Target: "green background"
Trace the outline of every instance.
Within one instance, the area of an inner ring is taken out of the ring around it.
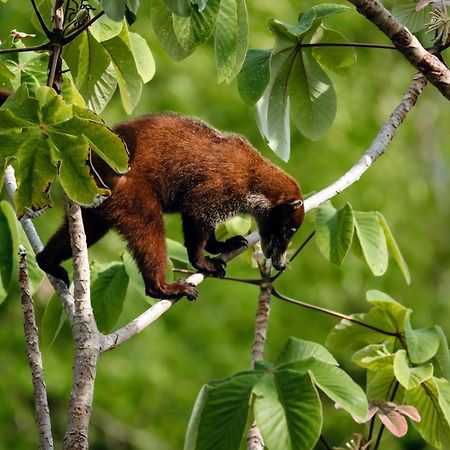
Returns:
[[[312,241],[275,286],[286,295],[346,313],[366,311],[368,307],[363,298],[368,289],[380,289],[414,310],[413,322],[416,327],[440,324],[449,336],[450,239],[448,122],[450,118],[447,101],[429,85],[387,151],[359,181],[335,199],[334,204],[341,207],[348,200],[356,210],[380,210],[386,218],[410,267],[412,282],[408,287],[394,262],[386,275],[375,279],[367,266],[351,254],[342,267],[332,266],[324,258]],[[181,450],[192,404],[203,382],[249,368],[258,291],[256,287],[220,280],[209,279],[199,287],[200,295],[196,302],[181,301],[158,321],[128,343],[102,356],[99,362],[90,435],[91,449],[130,449]],[[142,99],[132,116],[153,112],[174,111],[202,118],[218,128],[243,134],[267,157],[285,169],[300,182],[303,192],[319,191],[340,176],[357,161],[400,100],[415,70],[395,51],[357,49],[358,65],[352,76],[344,78],[331,74],[338,96],[338,111],[335,123],[324,138],[316,142],[310,142],[293,129],[291,159],[286,165],[274,156],[261,139],[254,118],[254,111],[240,100],[236,83],[217,85],[212,43],[207,43],[183,62],[174,62],[162,49],[151,29],[148,1],[143,1],[137,21],[131,28],[147,37],[156,61],[156,76],[144,89]],[[0,449],[29,449],[37,447],[31,382],[25,355],[20,300],[12,294],[0,308]],[[322,343],[336,320],[273,299],[266,351],[267,359],[274,358],[290,335]],[[67,404],[71,384],[72,342],[67,323],[53,346],[44,350],[45,369],[57,447],[64,433]],[[250,48],[271,48],[274,40],[266,24],[271,16],[294,24],[300,11],[307,9],[312,3],[283,0],[260,0],[248,3],[250,26]],[[385,36],[354,11],[334,16],[327,23],[355,42],[386,43]],[[10,1],[0,5],[0,40],[7,40],[10,29],[35,32],[29,22],[32,11],[29,2]],[[354,431],[361,430],[344,411],[334,411],[333,405],[324,400],[326,407],[324,435],[332,445],[344,445]],[[119,253],[127,246],[116,234],[112,233],[92,248],[91,258],[104,263],[119,259]],[[60,190],[56,185],[51,193],[56,207],[35,221],[44,243],[57,227],[62,217]],[[428,448],[414,431],[401,440],[390,439],[381,448],[418,450]],[[249,255],[244,255],[228,265],[228,275],[256,278],[257,271],[249,266]],[[126,300],[120,323],[124,323],[148,306],[136,292]],[[103,115],[109,125],[127,119],[117,94]],[[179,216],[167,216],[167,236],[182,241]],[[351,371],[355,379],[364,383],[363,373],[350,363],[344,348],[337,357],[344,368]],[[44,284],[35,298],[40,319],[51,292],[50,285]],[[295,248],[313,229],[310,216],[293,240]],[[29,45],[40,43],[43,36],[29,40]]]

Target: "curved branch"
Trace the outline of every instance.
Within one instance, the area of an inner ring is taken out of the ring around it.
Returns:
[[[29,52],[34,51],[49,50],[50,48],[50,43],[49,41],[45,43],[40,45],[30,47],[16,48],[12,48],[0,49],[0,54],[7,54],[14,53]]]
[[[393,138],[398,128],[404,121],[408,112],[413,108],[419,96],[422,92],[427,82],[425,76],[418,72],[414,77],[409,88],[404,95],[401,102],[383,125],[368,149],[354,166],[346,173],[335,182],[321,191],[306,199],[304,203],[305,213],[316,208],[326,201],[338,194],[360,179],[363,174],[373,163],[377,158],[383,154],[387,146]]]
[[[47,276],[55,291],[58,295],[62,302],[66,313],[71,323],[73,321],[74,313],[74,301],[72,296],[64,282],[64,281],[57,279],[47,274]],[[30,218],[25,216],[19,221],[31,245],[35,254],[40,253],[43,249],[43,245],[37,232]],[[17,189],[17,184],[12,166],[8,166],[5,172],[4,181],[7,190],[13,204],[14,202],[14,194]]]
[[[417,38],[403,25],[383,6],[379,0],[347,0],[351,3],[356,6],[358,12],[363,15],[383,32],[387,36],[388,36],[396,47],[416,69],[423,73],[427,80],[437,88],[446,98],[450,100],[450,71],[446,66],[439,58],[428,51],[422,46]]]

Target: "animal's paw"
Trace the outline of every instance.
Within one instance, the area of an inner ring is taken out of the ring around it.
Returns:
[[[226,262],[220,258],[216,257],[215,258],[211,258],[207,258],[209,265],[209,266],[206,271],[209,275],[210,275],[217,278],[224,278],[226,274],[226,269],[225,271],[226,263]]]
[[[159,287],[158,289],[149,287],[146,288],[146,295],[154,298],[165,299],[177,299],[181,298],[185,296],[190,300],[195,300],[198,296],[198,292],[196,286],[183,280],[179,280],[179,281]]]
[[[248,247],[248,242],[247,240],[244,236],[238,235],[235,236],[230,238],[225,241],[225,244],[227,248],[227,251],[229,251],[237,249],[244,247]]]

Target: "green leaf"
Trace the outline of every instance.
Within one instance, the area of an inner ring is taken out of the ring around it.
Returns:
[[[387,318],[386,323],[390,323],[390,329],[395,330],[401,333],[405,331],[408,317],[408,315],[411,310],[405,307],[383,292],[375,290],[369,290],[366,294],[367,301],[373,305],[378,307]],[[372,311],[376,311],[376,307],[375,309]]]
[[[102,5],[105,12],[107,16],[111,19],[115,21],[121,21],[125,15],[126,9],[126,0],[102,0]]]
[[[93,23],[89,28],[89,33],[93,36],[96,41],[100,42],[111,39],[116,36],[121,32],[123,25],[123,21],[115,21],[104,15],[98,20]]]
[[[312,56],[316,61],[328,69],[342,76],[347,76],[352,73],[357,61],[355,50],[351,47],[331,47],[316,47],[312,49]],[[320,42],[327,43],[348,43],[348,40],[341,34],[333,30],[320,26],[310,40],[309,43],[316,43]]]
[[[16,173],[17,177],[18,188],[14,197],[16,205],[17,217],[21,217],[26,213],[28,208],[34,211],[38,211],[51,206],[51,201],[47,192],[56,175],[56,168],[52,163],[51,157],[50,142],[48,138],[42,133],[34,130],[22,144],[19,149],[20,156],[18,169]]]
[[[191,13],[188,17],[184,17],[173,15],[173,29],[181,46],[187,50],[194,50],[196,47],[205,42],[210,38],[213,32],[220,5],[220,0],[210,0],[203,11],[201,12],[196,8],[191,7]]]
[[[192,412],[185,442],[184,450],[236,450],[240,445],[247,420],[250,400],[253,388],[263,375],[262,371],[250,371],[237,374],[227,379],[215,382],[203,388]]]
[[[277,366],[297,361],[305,360],[312,358],[333,365],[338,365],[336,360],[326,348],[319,344],[314,342],[303,340],[293,337],[289,337],[288,341],[273,365]]]
[[[440,345],[438,351],[435,356],[436,359],[441,369],[443,375],[450,383],[450,354],[447,339],[443,330],[440,326],[435,326],[436,331],[439,337]]]
[[[58,157],[61,161],[59,172],[60,181],[62,186],[69,197],[79,204],[88,206],[93,204],[97,196],[105,196],[109,195],[109,190],[98,188],[94,180],[91,175],[89,168],[86,164],[89,152],[89,142],[84,138],[49,130],[48,134],[51,138],[54,145],[59,152]]]
[[[365,347],[357,352],[352,356],[352,362],[362,367],[372,371],[385,370],[392,368],[394,360],[394,354],[388,351],[385,344],[370,344]]]
[[[91,287],[91,300],[98,328],[102,332],[107,333],[114,327],[118,320],[122,311],[128,285],[128,276],[122,263],[113,263],[102,271],[98,275]]]
[[[203,12],[206,7],[207,4],[209,0],[190,0],[191,4],[197,5],[198,7],[199,12]]]
[[[287,87],[297,53],[294,42],[285,42],[283,35],[276,34],[275,48],[270,61],[270,80],[262,96],[256,105],[258,127],[262,135],[267,141],[269,146],[283,161],[287,162],[290,155],[290,133],[289,114],[290,108],[288,91]]]
[[[335,4],[321,4],[312,7],[304,13],[300,15],[298,23],[296,27],[297,33],[299,35],[303,34],[319,23],[325,18],[331,15],[342,12],[346,11],[351,10],[351,8],[343,5]]]
[[[313,57],[310,50],[303,50],[300,56],[295,59],[291,77],[289,81],[289,93],[291,100],[292,116],[297,127],[303,135],[312,140],[316,140],[323,136],[328,130],[335,119],[337,104],[335,92],[330,79],[318,64]]]
[[[356,233],[366,261],[373,274],[376,276],[382,276],[386,271],[389,263],[387,245],[383,228],[380,223],[377,212],[368,212],[354,211],[354,220]]]
[[[187,264],[189,264],[189,260],[187,252],[185,246],[178,242],[172,239],[166,238],[167,253],[170,259]]]
[[[416,407],[422,419],[419,423],[414,423],[414,426],[426,441],[438,449],[447,450],[450,446],[450,426],[448,417],[450,409],[450,404],[445,401],[437,379],[433,378],[421,384],[415,388],[405,392],[405,403]]]
[[[13,72],[3,63],[5,62],[0,61],[0,82],[1,84],[2,80],[11,80],[15,78],[15,76]]]
[[[394,5],[392,9],[392,14],[413,33],[420,31],[427,28],[427,24],[430,22],[430,18],[431,6],[429,5],[419,11],[416,10],[417,5],[417,1],[405,0],[397,0]]]
[[[435,356],[441,344],[440,337],[435,327],[417,329],[413,329],[410,322],[411,311],[408,311],[405,330],[405,334],[409,357],[414,364],[421,364],[429,360]]]
[[[414,388],[425,381],[430,379],[433,375],[433,366],[429,364],[425,366],[420,366],[411,368],[408,361],[406,350],[400,350],[396,352],[393,366],[395,377],[406,390],[409,390]]]
[[[248,44],[248,21],[247,10],[245,0],[221,0],[215,28],[215,46],[216,64],[219,84],[225,80],[229,82],[234,79],[239,72],[244,62]]]
[[[239,92],[243,100],[247,103],[253,106],[263,94],[266,87],[270,79],[270,60],[272,52],[269,50],[263,50],[249,49],[241,70],[237,79]]]
[[[174,16],[166,6],[162,0],[151,0],[150,6],[151,8],[150,12],[153,26],[155,33],[166,52],[175,60],[179,61],[190,55],[195,49],[195,47],[186,48],[183,46],[175,33],[174,26]]]
[[[227,220],[223,224],[226,230],[226,235],[229,237],[240,235],[245,236],[250,230],[252,223],[251,217],[247,216],[241,217],[243,216],[236,216]]]
[[[368,405],[366,396],[362,388],[352,380],[352,378],[344,371],[338,367],[326,363],[321,361],[311,361],[309,372],[315,385],[329,397],[334,402],[339,404],[344,409],[351,414],[364,420],[367,415]]]
[[[99,114],[110,101],[117,85],[117,80],[111,63],[111,59],[108,53],[101,44],[100,45],[89,31],[87,33],[83,33],[66,48],[63,55],[68,65],[75,80],[75,84],[78,90],[83,97],[88,107]]]
[[[133,54],[138,72],[142,79],[143,83],[149,82],[153,77],[155,73],[155,62],[153,56],[149,47],[146,40],[137,33],[130,32],[129,34],[131,42]]]
[[[64,310],[61,302],[57,294],[53,294],[47,304],[39,327],[41,344],[45,348],[49,348],[53,344],[60,332],[64,324],[67,317]]]
[[[316,217],[316,233],[315,240],[322,254],[332,263],[341,265],[343,262],[350,248],[352,242],[354,229],[354,215],[351,205],[348,203],[337,211],[328,201],[318,209]]]
[[[1,201],[0,204],[0,286],[0,304],[6,299],[13,279],[15,280],[17,276],[18,259],[17,254],[18,246],[17,221],[15,212],[12,206],[7,201]]]
[[[165,5],[170,11],[171,12],[180,16],[187,17],[190,15],[191,11],[190,5],[190,1],[188,0],[163,0]]]
[[[49,127],[49,132],[53,131],[78,138],[82,134],[89,142],[92,149],[117,172],[123,172],[127,170],[128,166],[128,156],[125,145],[120,137],[102,123],[90,119],[86,120],[83,116],[84,110],[75,107],[75,117],[62,123],[55,124]],[[92,112],[90,112],[91,117],[101,120],[98,116],[92,116]]]
[[[117,79],[118,84],[121,96],[122,104],[126,112],[129,114],[133,111],[140,99],[142,88],[142,79],[137,67],[134,55],[131,41],[127,26],[126,27],[125,23],[120,34],[112,38],[101,43],[108,53],[111,59]]]
[[[378,212],[379,221],[383,229],[385,236],[387,244],[388,249],[390,253],[393,257],[397,263],[405,279],[407,284],[410,284],[411,280],[409,269],[407,264],[391,231],[386,220],[382,214]]]
[[[320,435],[322,424],[322,414],[319,396],[308,375],[302,375],[295,371],[289,370],[277,371],[271,375],[267,375],[255,386],[254,393],[256,397],[254,404],[255,419],[266,446],[272,450],[290,450],[299,449],[306,450],[313,449]]]
[[[8,109],[13,113],[15,117],[23,120],[20,126],[23,127],[30,126],[40,122],[40,109],[38,100],[34,98],[30,98],[28,89],[26,84],[22,84],[11,96],[9,96],[1,108],[4,109]]]
[[[395,386],[396,382],[393,369],[393,365],[391,365],[382,370],[370,371],[367,372],[367,398],[372,399],[385,399],[383,400],[391,399],[394,386]]]

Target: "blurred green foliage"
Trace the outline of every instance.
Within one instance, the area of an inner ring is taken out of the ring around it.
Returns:
[[[379,288],[415,310],[413,319],[415,327],[440,324],[450,335],[450,206],[448,200],[450,185],[450,151],[447,138],[450,115],[448,104],[434,88],[429,86],[383,157],[354,185],[334,200],[337,208],[350,201],[356,210],[381,211],[390,225],[411,271],[411,285],[407,286],[399,269],[392,263],[386,275],[376,279],[364,263],[351,255],[341,267],[328,264],[313,241],[308,245],[292,266],[277,282],[277,289],[290,296],[347,313],[359,312],[367,308],[363,300],[366,290]],[[101,357],[98,369],[90,437],[91,449],[125,449],[176,450],[181,449],[192,405],[201,385],[211,379],[220,378],[249,367],[257,294],[257,287],[211,279],[200,285],[200,299],[193,303],[183,300],[143,333],[121,347]],[[402,96],[415,71],[396,51],[357,49],[358,65],[350,77],[332,76],[338,99],[337,118],[330,131],[318,142],[309,141],[293,130],[291,160],[285,165],[269,151],[258,132],[253,109],[240,100],[236,83],[217,85],[213,44],[208,42],[183,62],[175,62],[162,49],[151,28],[148,2],[143,0],[136,23],[130,28],[147,37],[156,62],[156,77],[144,87],[143,96],[132,116],[159,111],[174,111],[202,118],[218,128],[243,134],[265,155],[293,175],[301,184],[304,192],[318,191],[336,179],[358,159]],[[37,447],[31,382],[25,356],[20,303],[15,294],[0,306],[0,449],[28,449]],[[322,343],[336,320],[273,299],[266,356],[273,359],[290,335]],[[44,349],[44,361],[55,434],[61,439],[65,428],[67,401],[71,383],[72,343],[69,328],[66,323],[52,347]],[[291,0],[249,2],[250,47],[269,48],[274,42],[266,21],[273,17],[291,23],[295,22],[299,12],[318,2],[301,3]],[[387,43],[384,35],[356,13],[350,12],[329,18],[329,24],[353,42]],[[0,6],[0,40],[6,40],[11,29],[35,33],[30,23],[31,7],[27,2],[10,1]],[[326,414],[324,434],[333,445],[343,445],[357,428],[346,412],[337,411],[329,401],[330,414]],[[55,185],[52,192],[55,207],[34,221],[45,242],[58,226],[62,216],[60,189]],[[91,250],[91,257],[103,263],[119,260],[125,245],[117,235],[111,233]],[[428,448],[414,431],[405,438],[385,443],[390,450]],[[244,255],[228,265],[228,275],[254,278],[257,272],[248,265],[249,257]],[[121,324],[148,307],[139,293],[126,299]],[[103,116],[111,124],[127,118],[117,94]],[[181,240],[179,216],[167,216],[167,235],[173,239]],[[35,298],[40,319],[51,294],[51,288],[45,284]],[[363,375],[349,360],[345,348],[336,358],[358,380]],[[294,249],[312,230],[312,220],[307,221],[294,239]],[[25,43],[34,46],[43,40],[39,35]]]

